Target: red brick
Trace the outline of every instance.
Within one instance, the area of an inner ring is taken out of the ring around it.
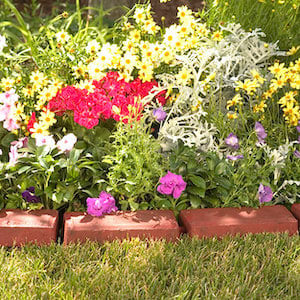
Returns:
[[[35,210],[29,211],[16,209],[16,210],[9,209],[11,210],[0,210],[0,245],[5,246],[20,246],[30,242],[36,243],[38,245],[49,244],[53,241],[55,242],[57,237],[58,221],[58,212],[54,210]]]
[[[74,212],[67,212],[64,216],[64,244],[78,241],[83,242],[87,240],[96,241],[102,243],[105,241],[111,241],[117,239],[133,238],[133,237],[157,239],[165,239],[169,241],[175,241],[180,235],[180,229],[173,212],[165,210],[154,210],[152,211],[145,211],[127,212],[121,211],[111,214],[104,215],[100,217],[94,217],[86,213]]]
[[[215,208],[199,209],[183,210],[180,214],[180,221],[185,227],[187,232],[190,236],[207,237],[221,237],[225,235],[231,235],[251,233],[274,232],[287,232],[291,235],[297,233],[298,228],[297,221],[285,206],[277,205],[275,206],[265,206],[259,209],[247,208]]]
[[[298,221],[299,229],[300,227],[300,203],[295,203],[297,204],[293,204],[291,208],[291,211],[294,216]]]

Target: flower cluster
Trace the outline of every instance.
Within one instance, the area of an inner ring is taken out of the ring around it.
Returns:
[[[104,119],[104,120],[112,118],[118,121],[128,122],[130,117],[137,116],[143,109],[144,104],[140,100],[149,94],[153,86],[157,86],[157,81],[143,82],[138,78],[129,83],[119,77],[119,74],[115,72],[109,72],[104,78],[98,81],[94,80],[92,84],[93,89],[90,93],[86,88],[78,88],[74,86],[68,86],[64,88],[49,102],[48,107],[51,111],[56,113],[57,115],[61,115],[68,111],[73,112],[75,122],[89,129],[93,128],[99,123],[99,119]],[[166,100],[162,93],[157,96],[157,100],[163,105],[165,104]]]
[[[9,131],[13,131],[19,128],[20,114],[23,110],[23,109],[22,105],[18,103],[18,99],[19,97],[15,92],[14,90],[10,90],[6,92],[1,94],[0,95],[0,122],[4,121],[3,126],[3,127]]]
[[[87,213],[93,216],[101,216],[104,214],[114,212],[118,210],[118,209],[115,204],[115,200],[113,196],[108,193],[104,191],[102,191],[99,196],[98,198],[87,198],[86,202],[87,202]]]
[[[182,193],[186,188],[187,183],[184,181],[181,175],[177,175],[169,171],[168,172],[165,176],[161,178],[159,182],[162,183],[157,187],[157,191],[161,193],[162,194],[171,195],[176,199],[180,197]]]

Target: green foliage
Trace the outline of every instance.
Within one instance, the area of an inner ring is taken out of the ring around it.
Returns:
[[[0,175],[0,182],[1,186],[0,197],[0,203],[1,207],[10,208],[36,208],[36,206],[24,202],[21,193],[31,186],[35,186],[35,195],[41,198],[41,203],[40,207],[57,209],[64,204],[71,204],[77,200],[77,204],[86,198],[86,190],[92,191],[98,180],[102,174],[102,170],[100,164],[92,159],[92,155],[88,153],[85,154],[82,150],[74,148],[68,153],[63,153],[56,148],[52,149],[47,146],[36,147],[34,140],[30,140],[27,148],[20,149],[26,154],[19,158],[16,166],[3,166]]]
[[[14,44],[15,48],[6,53],[3,57],[3,61],[0,67],[0,77],[12,76],[11,71],[21,74],[25,81],[29,73],[37,69],[46,74],[50,78],[58,78],[65,81],[70,84],[76,82],[73,74],[73,67],[77,66],[78,62],[86,61],[85,47],[90,40],[94,39],[98,41],[102,44],[110,37],[108,28],[103,20],[104,16],[109,13],[100,8],[94,9],[99,14],[90,21],[86,13],[88,8],[80,8],[78,0],[77,2],[76,9],[72,14],[64,13],[45,18],[40,18],[36,16],[27,23],[28,15],[22,15],[10,0],[5,0],[2,6],[8,14],[0,15],[0,33],[4,32],[7,37],[10,44]],[[55,39],[55,34],[62,30],[68,31],[71,35],[71,38],[63,48]]]
[[[299,1],[293,0],[278,1],[264,0],[260,1],[256,0],[230,1],[224,0],[207,0],[207,10],[204,16],[210,26],[217,26],[229,22],[240,23],[245,30],[250,30],[257,28],[261,28],[266,35],[265,41],[270,42],[274,42],[279,41],[279,47],[283,50],[288,50],[293,46],[299,46],[299,28],[300,24],[299,11]],[[300,58],[300,52],[298,52],[293,58]]]
[[[122,209],[127,209],[129,206],[131,210],[146,209],[155,205],[155,201],[159,199],[155,192],[158,181],[165,171],[167,161],[160,152],[160,144],[149,132],[149,130],[143,120],[132,122],[126,124],[119,122],[117,126],[117,130],[112,134],[112,141],[108,148],[108,154],[103,161],[110,166],[107,176],[111,191],[118,199]]]
[[[188,199],[192,208],[217,207],[224,206],[225,200],[228,196],[232,187],[230,173],[230,166],[224,159],[220,159],[215,153],[210,152],[197,154],[195,149],[185,146],[180,142],[170,156],[170,166],[171,172],[182,175],[184,180],[187,182],[187,187],[185,192],[182,197],[182,199]]]

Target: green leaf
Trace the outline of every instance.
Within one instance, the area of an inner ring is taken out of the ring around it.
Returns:
[[[139,203],[135,202],[133,199],[129,199],[131,200],[128,200],[129,205],[132,211],[134,211],[138,210],[139,206]]]
[[[192,208],[199,208],[201,206],[202,200],[201,198],[197,197],[192,195],[191,197],[190,195],[190,201]]]
[[[187,192],[192,194],[203,198],[205,195],[205,189],[203,189],[199,187],[188,187],[187,190]]]
[[[222,162],[220,162],[215,168],[215,172],[218,176],[219,175],[223,174],[226,168],[226,163]]]
[[[1,145],[5,147],[10,147],[11,141],[12,143],[15,139],[16,141],[16,135],[12,133],[9,133],[5,135],[1,140]]]
[[[206,183],[204,179],[202,177],[191,174],[191,175],[188,176],[188,178],[195,186],[199,187],[204,190],[206,189]]]

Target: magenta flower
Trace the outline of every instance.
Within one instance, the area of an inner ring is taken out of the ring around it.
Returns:
[[[187,184],[186,183],[183,179],[181,175],[174,174],[169,171],[168,171],[167,175],[161,178],[159,182],[162,183],[157,187],[157,191],[161,193],[161,194],[172,195],[176,199],[180,197],[182,192],[185,190]]]
[[[263,126],[260,122],[256,122],[255,125],[255,132],[256,132],[259,143],[265,143],[265,139],[267,136],[267,135]]]
[[[259,201],[261,204],[265,202],[269,202],[271,201],[273,197],[273,193],[271,188],[269,186],[265,186],[261,184],[260,185],[258,191]]]
[[[231,147],[236,150],[239,148],[239,141],[236,135],[232,133],[231,132],[225,140],[226,145]]]
[[[155,119],[159,122],[163,121],[166,117],[167,114],[166,113],[162,108],[162,107],[157,108],[159,109],[154,109],[153,111],[153,115]]]
[[[98,198],[87,198],[87,213],[93,216],[101,216],[104,214],[113,212],[118,210],[118,209],[115,205],[115,201],[114,197],[110,194],[104,191],[102,191],[99,196]]]
[[[242,155],[235,155],[237,156],[231,155],[227,155],[226,158],[230,160],[235,161],[239,159],[243,159],[245,157]]]
[[[300,152],[297,150],[295,150],[294,153],[295,157],[300,158]]]

